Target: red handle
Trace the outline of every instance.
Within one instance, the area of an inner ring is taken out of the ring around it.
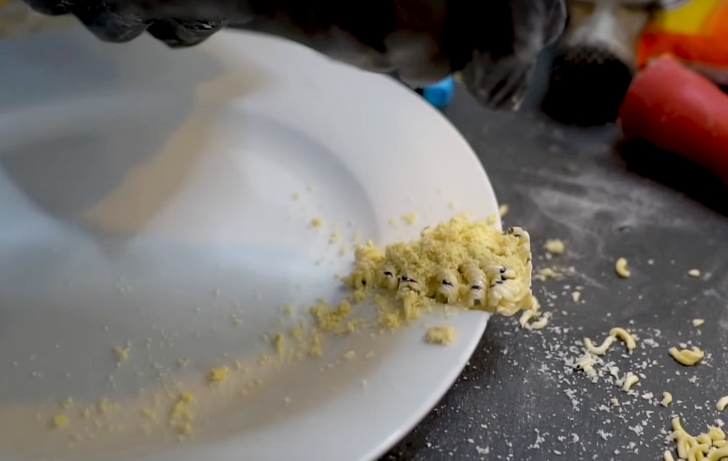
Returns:
[[[636,76],[631,84],[620,108],[619,117],[624,135],[628,138],[642,138],[665,150],[674,152],[709,169],[728,183],[728,96],[706,78],[682,65],[670,56],[665,55],[652,62],[648,67]]]

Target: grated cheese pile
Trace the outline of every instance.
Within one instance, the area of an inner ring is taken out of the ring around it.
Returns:
[[[416,318],[420,309],[434,301],[510,316],[533,305],[534,301],[531,291],[531,277],[532,263],[529,233],[515,226],[502,233],[484,221],[471,221],[465,213],[434,226],[425,228],[417,240],[395,243],[383,249],[377,248],[371,241],[357,247],[355,255],[355,267],[347,280],[354,293],[355,302],[363,300],[374,290],[381,289],[395,294],[402,302],[402,315],[407,321]]]

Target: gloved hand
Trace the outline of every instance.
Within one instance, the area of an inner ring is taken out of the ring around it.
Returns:
[[[368,70],[397,74],[402,80],[416,88],[439,80],[453,72],[462,70],[466,87],[482,105],[497,108],[516,108],[525,92],[538,53],[553,42],[563,31],[566,15],[564,0],[24,0],[38,12],[54,15],[72,13],[103,41],[122,42],[131,40],[145,31],[174,48],[196,45],[228,24],[296,40],[334,58]]]

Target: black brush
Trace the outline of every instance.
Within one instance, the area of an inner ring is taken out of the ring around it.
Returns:
[[[558,51],[554,60],[548,90],[542,103],[542,110],[553,119],[565,124],[584,126],[594,126],[616,121],[618,109],[635,72],[634,48],[637,37],[648,17],[648,10],[642,6],[626,6],[617,1],[602,0],[596,3],[592,12],[581,21],[573,20],[571,29]]]

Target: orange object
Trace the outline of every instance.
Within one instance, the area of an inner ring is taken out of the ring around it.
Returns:
[[[698,68],[710,68],[712,77],[717,72],[723,75],[726,82],[728,82],[728,0],[692,0],[678,7],[658,12],[647,24],[637,43],[637,63],[640,68],[646,66],[649,61],[664,54],[669,54],[688,64],[694,65]]]
[[[662,149],[674,152],[707,168],[728,183],[728,96],[706,78],[682,65],[672,57],[667,55],[653,61],[634,78],[620,107],[619,118],[624,135],[629,138],[642,138]]]

